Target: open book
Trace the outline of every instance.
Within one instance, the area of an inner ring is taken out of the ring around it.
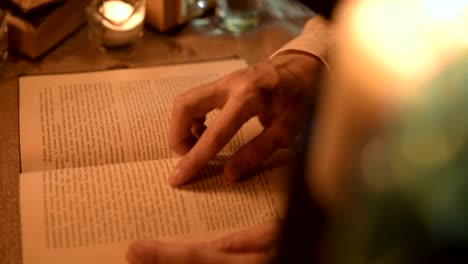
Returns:
[[[129,69],[95,72],[21,77],[19,81],[20,95],[20,132],[22,173],[20,177],[20,205],[23,257],[24,263],[124,263],[127,246],[133,241],[139,239],[159,239],[192,241],[211,239],[226,233],[276,219],[284,213],[284,191],[274,169],[260,171],[257,176],[236,184],[227,184],[222,174],[224,161],[233,152],[260,132],[261,126],[256,119],[251,119],[221,152],[217,159],[204,169],[196,180],[180,188],[170,188],[165,180],[178,160],[168,148],[167,137],[172,102],[176,95],[185,90],[220,77],[228,73],[246,66],[243,60],[230,59],[218,61],[135,69]],[[208,117],[208,123],[215,118],[215,113]]]

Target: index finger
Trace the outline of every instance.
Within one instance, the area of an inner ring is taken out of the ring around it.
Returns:
[[[270,222],[263,224],[261,224],[232,233],[207,243],[207,245],[220,250],[228,252],[241,252],[258,251],[272,249],[275,245],[276,241],[279,230],[279,224],[281,223],[274,221],[276,222]]]
[[[172,108],[169,133],[169,147],[178,154],[184,154],[189,151],[192,146],[197,140],[191,132],[192,125],[202,118],[204,118],[207,113],[214,109],[223,105],[225,101],[225,92],[217,86],[217,82],[212,82],[190,90],[176,97]]]
[[[193,147],[181,160],[174,171],[173,175],[169,176],[169,183],[173,186],[177,186],[182,184],[196,175],[202,167],[208,163],[230,140],[248,119],[255,115],[256,110],[245,106],[244,103],[234,100],[229,100],[226,104],[223,109]]]

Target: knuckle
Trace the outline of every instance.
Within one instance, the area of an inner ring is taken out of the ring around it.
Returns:
[[[225,87],[229,87],[232,93],[243,93],[252,91],[255,87],[256,80],[256,76],[250,72],[252,72],[250,68],[246,68],[248,69],[244,69],[238,70],[230,74],[221,80],[223,86]]]
[[[182,93],[175,97],[173,104],[172,113],[176,115],[185,114],[189,111],[189,108],[190,104],[189,97],[186,93]]]
[[[178,142],[176,143],[169,143],[169,145],[170,149],[174,151],[175,153],[179,155],[183,155],[187,153],[190,149],[186,144],[183,144]]]
[[[254,80],[256,79],[248,78],[243,78],[239,83],[236,88],[237,88],[236,91],[237,91],[239,95],[244,96],[249,95],[256,92],[257,89],[258,91],[258,83]]]
[[[169,142],[169,148],[176,153],[180,155],[185,155],[196,143],[196,139],[192,136],[189,135],[188,137],[184,139],[178,138],[173,137]]]

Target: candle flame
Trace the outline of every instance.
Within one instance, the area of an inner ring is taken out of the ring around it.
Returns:
[[[102,7],[103,11],[102,13],[107,19],[115,24],[120,24],[128,20],[132,14],[134,10],[132,6],[129,4],[122,1],[114,0],[110,1],[108,1],[104,2]]]

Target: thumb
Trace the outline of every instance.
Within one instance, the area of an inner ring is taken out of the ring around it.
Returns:
[[[279,222],[270,222],[251,227],[246,229],[231,233],[215,240],[211,241],[209,244],[210,247],[226,252],[245,252],[264,251],[273,250],[276,245],[279,228]]]
[[[272,253],[268,252],[248,252],[242,253],[234,252],[234,253],[217,250],[214,248],[208,248],[193,244],[185,244],[172,242],[148,241],[136,241],[129,246],[126,257],[128,262],[132,264],[194,264],[235,264],[242,263],[251,264],[268,263],[268,260],[272,257]]]
[[[232,156],[227,162],[224,169],[225,176],[228,181],[233,182],[237,180],[245,174],[251,172],[260,167],[264,160],[268,158],[272,153],[279,149],[289,146],[290,140],[290,134],[288,128],[280,122],[276,122],[270,126],[265,128],[262,132],[238,150]]]

